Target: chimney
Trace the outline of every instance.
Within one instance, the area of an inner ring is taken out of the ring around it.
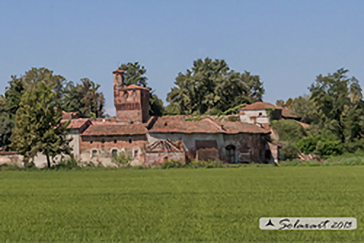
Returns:
[[[124,75],[125,71],[123,70],[118,69],[118,70],[113,71],[113,81],[114,85],[120,86],[123,87],[125,86],[125,82]]]

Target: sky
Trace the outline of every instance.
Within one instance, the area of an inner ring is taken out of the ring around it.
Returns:
[[[240,72],[248,71],[255,75],[259,75],[266,91],[262,100],[273,103],[278,99],[286,99],[308,93],[308,87],[314,82],[317,75],[332,73],[341,68],[349,69],[349,76],[355,76],[364,88],[364,0],[358,0],[227,0],[223,1],[211,0],[136,0],[132,1],[110,0],[0,0],[0,94],[4,93],[12,75],[22,75],[33,67],[45,67],[75,82],[86,77],[101,85],[100,89],[106,98],[106,113],[114,116],[112,77],[112,71],[118,68],[121,63],[138,62],[146,68],[149,85],[164,102],[179,72],[184,73],[193,66],[193,61],[201,58],[224,59],[231,69]]]

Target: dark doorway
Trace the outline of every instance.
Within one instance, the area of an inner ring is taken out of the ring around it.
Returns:
[[[226,153],[226,159],[228,163],[236,163],[235,152],[236,149],[234,145],[229,145],[225,147]]]

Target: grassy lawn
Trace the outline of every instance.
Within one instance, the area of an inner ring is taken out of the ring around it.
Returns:
[[[0,241],[168,241],[313,241],[364,241],[364,166],[324,166],[322,167],[257,167],[218,169],[123,170],[82,170],[60,171],[16,171],[0,172]],[[350,231],[261,231],[258,224],[259,218],[268,216],[315,217],[357,217],[358,229]]]

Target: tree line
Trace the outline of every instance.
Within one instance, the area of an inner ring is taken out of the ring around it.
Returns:
[[[77,83],[70,81],[46,68],[33,68],[20,76],[12,76],[5,91],[4,95],[0,95],[0,147],[2,151],[14,150],[24,155],[24,161],[31,162],[39,151],[45,155],[49,166],[54,157],[60,154],[70,154],[69,140],[65,136],[70,132],[67,128],[69,123],[62,121],[62,111],[79,113],[83,118],[100,118],[108,115],[104,114],[105,98],[99,90],[100,85],[87,78],[83,78]],[[250,103],[261,100],[264,93],[263,85],[258,75],[252,75],[247,71],[240,73],[230,69],[224,60],[214,60],[208,58],[194,61],[193,67],[184,74],[179,73],[175,82],[175,86],[168,95],[167,99],[169,103],[168,107],[163,107],[163,102],[148,85],[147,70],[137,62],[121,64],[119,68],[125,71],[125,77],[126,85],[134,84],[150,88],[150,106],[149,115],[154,116],[181,114],[202,114],[206,113],[215,114],[237,112],[241,104]]]
[[[324,157],[332,155],[339,155],[347,152],[351,153],[364,150],[364,140],[362,139],[364,134],[364,107],[362,91],[358,80],[354,77],[349,77],[347,69],[341,68],[334,73],[324,76],[321,74],[317,76],[313,84],[308,88],[309,94],[286,100],[277,100],[276,105],[287,108],[294,114],[300,117],[301,121],[310,125],[306,130],[296,122],[289,120],[278,120],[272,122],[272,126],[280,135],[280,139],[286,143],[282,150],[284,155],[288,158],[292,159],[296,157],[298,153],[310,154],[314,153]]]
[[[79,82],[67,81],[63,76],[54,74],[54,72],[45,68],[32,68],[23,75],[11,77],[4,95],[0,95],[0,149],[5,150],[15,150],[24,155],[25,160],[31,160],[39,151],[47,156],[48,164],[58,153],[70,153],[68,145],[70,141],[66,139],[67,129],[67,122],[62,122],[62,111],[79,113],[83,118],[98,118],[109,116],[104,113],[105,99],[99,89],[100,85],[87,78],[82,78]],[[296,122],[289,120],[282,120],[272,121],[272,127],[279,132],[281,140],[286,142],[283,151],[289,158],[300,152],[305,153],[321,153],[321,154],[351,152],[364,148],[361,138],[363,134],[363,103],[361,89],[358,80],[354,77],[347,77],[348,70],[341,69],[336,72],[327,76],[319,75],[316,80],[309,88],[310,94],[288,99],[287,101],[277,100],[277,105],[288,108],[300,118],[302,122],[310,124],[309,128],[305,129]],[[259,76],[246,71],[240,72],[230,69],[225,60],[205,58],[193,61],[193,67],[183,72],[178,73],[173,86],[167,96],[168,105],[164,107],[162,101],[149,86],[145,67],[138,62],[121,64],[119,68],[125,71],[125,77],[126,85],[134,84],[150,88],[150,108],[149,112],[151,116],[174,115],[195,115],[208,114],[212,115],[237,114],[242,106],[262,100],[265,90]]]

